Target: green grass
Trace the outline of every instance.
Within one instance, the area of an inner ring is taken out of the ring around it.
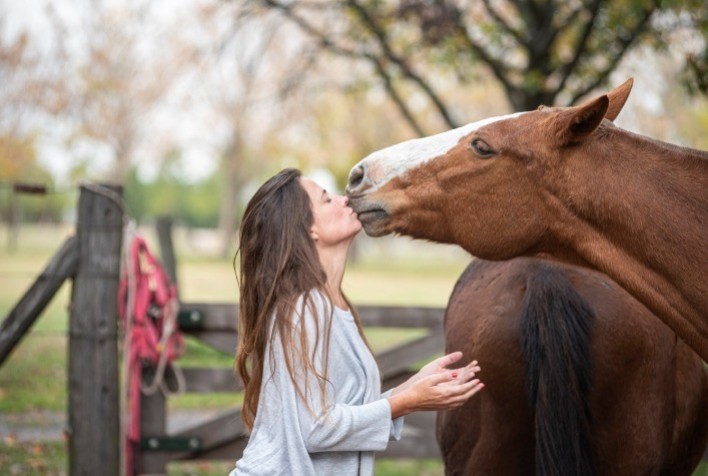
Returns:
[[[8,439],[0,444],[0,473],[7,476],[67,476],[67,451],[64,442],[38,443],[20,443]],[[440,476],[444,473],[442,463],[438,460],[380,460],[376,462],[375,472],[377,476]],[[168,468],[168,476],[224,476],[232,470],[234,462],[220,461],[201,461],[199,462],[189,462],[169,463]]]
[[[0,413],[21,413],[37,411],[51,411],[60,412],[65,411],[67,402],[66,385],[67,367],[66,356],[67,338],[62,334],[41,334],[35,331],[19,345],[0,369]]]
[[[7,438],[0,443],[0,474],[7,476],[63,476],[67,474],[67,452],[64,442],[40,443],[18,443],[11,438]]]
[[[1,474],[9,476],[67,476],[67,455],[65,444],[60,442],[46,443],[19,443],[11,441],[0,442],[0,468]],[[404,460],[378,460],[375,464],[375,476],[441,476],[445,473],[441,460]],[[205,461],[201,462],[191,462],[169,463],[167,470],[168,476],[224,476],[230,472],[233,467],[233,462],[215,461]],[[693,476],[708,476],[708,463],[704,462],[694,471]]]
[[[441,476],[445,473],[442,463],[438,460],[413,460],[403,459],[401,460],[380,460],[375,463],[375,472],[376,476]],[[171,463],[168,467],[168,476],[224,476],[233,469],[233,463],[213,462],[206,462],[204,463]]]

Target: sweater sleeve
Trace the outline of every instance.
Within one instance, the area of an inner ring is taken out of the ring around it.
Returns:
[[[390,434],[390,440],[400,441],[404,422],[404,417],[402,416],[391,421]],[[385,392],[380,397],[387,400],[392,394],[393,390],[392,389]]]
[[[300,413],[301,428],[307,449],[310,453],[330,451],[383,451],[387,446],[391,430],[391,409],[387,399],[381,399],[364,405],[357,405],[335,404],[328,407],[326,413],[321,413],[313,419],[310,414]]]
[[[348,404],[341,399],[342,387],[351,383],[350,369],[346,368],[347,361],[343,364],[332,365],[341,349],[336,348],[337,344],[331,342],[329,353],[328,381],[325,385],[325,398],[321,398],[321,388],[315,375],[300,368],[295,370],[297,379],[307,399],[307,404],[299,396],[289,399],[296,407],[288,410],[296,413],[302,439],[308,452],[312,453],[334,451],[381,451],[386,448],[392,432],[391,408],[387,399],[382,397],[374,401],[358,405]],[[317,324],[311,311],[306,309],[298,325],[304,325],[307,331],[308,353],[313,356],[313,362],[318,374],[323,375],[324,366],[322,338],[324,332],[325,324],[322,317],[327,311],[318,306],[317,311],[319,318]],[[286,392],[297,394],[293,383],[288,374],[280,383],[287,388]],[[298,336],[292,342],[299,342]]]

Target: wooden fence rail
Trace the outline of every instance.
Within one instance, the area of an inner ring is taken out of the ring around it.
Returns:
[[[77,266],[79,251],[76,237],[70,237],[56,253],[36,280],[0,324],[0,367],[19,343],[58,291],[66,279],[74,275]]]

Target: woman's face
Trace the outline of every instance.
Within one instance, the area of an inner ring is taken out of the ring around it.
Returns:
[[[318,246],[332,246],[349,241],[361,230],[362,226],[358,219],[356,214],[348,205],[348,198],[344,196],[331,194],[311,180],[305,177],[300,177],[300,183],[307,193],[310,199],[314,220],[311,230],[313,238]]]

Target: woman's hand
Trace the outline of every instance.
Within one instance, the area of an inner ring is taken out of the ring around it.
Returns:
[[[405,382],[394,389],[391,395],[395,395],[411,387],[419,381],[427,377],[448,371],[448,367],[459,361],[462,357],[463,353],[458,351],[446,355],[430,362],[423,367],[413,376]],[[455,375],[454,379],[458,379],[462,381],[466,381],[481,370],[475,359],[462,369],[457,369],[453,371]]]
[[[428,364],[415,376],[394,391],[388,399],[392,409],[392,419],[417,411],[432,410],[444,410],[459,407],[483,388],[484,384],[473,377],[480,369],[475,360],[463,369],[450,370],[444,368],[460,359],[461,355],[450,354]]]

